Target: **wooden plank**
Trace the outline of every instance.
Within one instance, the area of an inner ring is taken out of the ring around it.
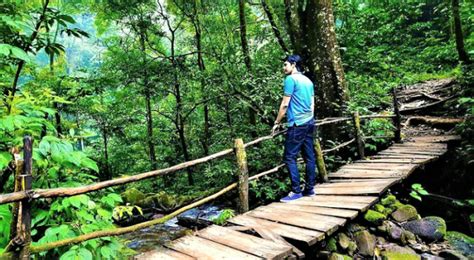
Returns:
[[[291,212],[285,212],[288,214],[283,214],[266,211],[260,210],[254,210],[246,214],[253,217],[275,221],[296,226],[315,230],[325,232],[328,236],[334,232],[338,229],[339,225],[335,223],[322,221],[318,220],[316,221],[312,219],[312,214],[306,215],[296,215]]]
[[[263,227],[271,230],[275,233],[283,237],[289,238],[295,240],[305,242],[309,246],[313,245],[317,242],[322,240],[325,238],[325,234],[323,232],[292,226],[261,219],[252,217],[246,214],[237,216],[228,220],[228,222],[238,225],[253,227]]]
[[[166,246],[172,249],[199,259],[262,259],[235,249],[231,248],[209,240],[195,236],[186,236],[175,240]]]
[[[390,186],[381,186],[369,187],[365,187],[359,186],[361,187],[329,187],[321,188],[317,189],[318,194],[337,195],[350,195],[375,194],[379,195],[387,190]]]
[[[348,202],[367,203],[373,203],[377,201],[379,197],[371,196],[339,196],[321,195],[317,194],[316,196],[310,197],[304,197],[298,200],[308,200],[312,201],[331,202]]]
[[[385,150],[378,153],[380,155],[420,155],[435,156],[439,156],[444,154],[446,152],[435,152],[417,151],[399,150]]]
[[[429,159],[416,159],[412,158],[414,159],[377,159],[371,160],[357,161],[360,162],[372,164],[375,163],[383,163],[388,164],[392,163],[401,164],[401,163],[406,164],[420,164],[429,161]]]
[[[250,235],[215,225],[213,225],[198,232],[198,236],[202,237],[207,239],[244,252],[268,259],[282,259],[291,254],[292,250],[291,247]]]
[[[399,180],[395,179],[373,179],[366,181],[362,182],[346,183],[329,183],[317,184],[315,188],[316,192],[320,190],[318,189],[325,188],[329,188],[344,187],[348,188],[355,187],[382,187],[391,185]]]
[[[330,223],[342,226],[348,221],[344,218],[338,217],[318,214],[316,213],[312,213],[300,211],[296,212],[292,212],[288,210],[281,207],[269,207],[267,204],[266,206],[262,206],[254,210],[259,211],[260,211],[290,216],[291,217],[295,215],[295,214],[300,217],[304,217],[310,219],[314,222],[318,222],[318,221]]]
[[[352,164],[350,164],[342,167],[339,169],[361,169],[382,170],[386,169],[399,170],[404,170],[409,169],[413,167],[413,165],[407,164],[395,164],[397,163],[391,164],[387,164],[377,163],[379,164],[357,162]]]
[[[461,137],[458,135],[444,135],[440,136],[425,136],[415,137],[411,137],[409,138],[416,142],[430,142],[434,143],[441,142],[446,142],[456,140],[461,140]]]
[[[260,226],[258,227],[254,226],[253,228],[262,238],[286,245],[291,247],[295,255],[291,256],[295,258],[293,259],[302,259],[306,256],[305,255],[302,251],[293,245],[288,242],[279,235],[273,232],[269,229]]]
[[[423,155],[405,154],[377,154],[379,155],[369,156],[370,160],[377,159],[430,159],[435,158],[435,156],[427,155]]]
[[[346,218],[353,219],[358,215],[358,211],[353,210],[341,209],[331,208],[312,206],[299,205],[288,203],[273,203],[266,206],[269,207],[280,208],[285,209],[291,211],[298,211],[318,214],[323,215],[333,216]]]
[[[188,260],[197,259],[190,256],[170,249],[164,248],[155,250],[145,252],[133,257],[134,260],[184,260]]]
[[[369,178],[382,178],[393,179],[393,178],[397,179],[402,177],[406,175],[405,174],[401,172],[379,172],[373,171],[375,172],[356,172],[348,173],[346,172],[342,173],[336,172],[338,173],[331,173],[327,176],[330,178],[345,178],[349,179],[356,178],[360,178],[364,179]]]
[[[304,198],[303,198],[291,202],[289,203],[294,204],[300,205],[315,206],[333,208],[347,209],[351,209],[363,211],[367,210],[371,205],[370,203],[361,202],[337,201],[322,201],[304,200]]]

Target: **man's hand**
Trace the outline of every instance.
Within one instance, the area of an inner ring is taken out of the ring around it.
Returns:
[[[281,125],[280,124],[275,122],[274,126],[272,128],[271,134],[272,136],[275,135],[276,131],[277,132]]]

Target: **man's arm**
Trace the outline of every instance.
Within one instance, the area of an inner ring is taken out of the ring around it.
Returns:
[[[284,96],[281,102],[279,110],[278,115],[274,123],[275,124],[280,124],[281,121],[286,114],[291,97],[292,96]]]

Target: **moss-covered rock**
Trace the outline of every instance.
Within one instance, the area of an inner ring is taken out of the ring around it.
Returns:
[[[464,255],[465,256],[474,259],[474,238],[471,237],[462,233],[454,231],[448,231],[445,238],[455,251],[457,251]]]
[[[406,247],[402,247],[395,244],[390,244],[385,246],[383,251],[381,252],[382,258],[382,259],[393,260],[413,260],[417,259],[418,260],[422,258],[411,249]]]
[[[439,217],[431,216],[419,220],[415,220],[402,224],[402,227],[407,230],[430,242],[443,239],[446,234],[446,225],[445,220]]]
[[[337,242],[335,238],[333,237],[331,237],[327,242],[326,249],[331,252],[336,252],[337,250]]]
[[[393,203],[394,204],[389,205],[389,208],[392,210],[396,210],[404,206],[404,204],[400,202],[398,200]]]
[[[381,204],[375,204],[373,207],[374,210],[380,213],[383,213],[385,209],[385,208],[386,207]]]
[[[416,237],[412,232],[405,230],[403,230],[401,235],[400,239],[403,245],[405,245],[409,244],[409,241],[416,242]]]
[[[405,221],[417,219],[418,212],[417,212],[416,208],[411,205],[407,205],[409,204],[401,206],[397,209],[391,214],[392,218],[398,222],[403,222]]]
[[[348,245],[347,252],[348,254],[352,256],[356,252],[357,248],[358,250],[356,242],[352,241],[350,241]]]
[[[328,260],[351,260],[353,259],[349,256],[336,253],[332,253],[329,257]]]
[[[365,213],[364,218],[364,219],[371,223],[375,224],[376,225],[381,224],[386,218],[387,217],[383,214],[373,210],[369,210]]]
[[[395,196],[391,194],[388,195],[384,198],[382,198],[381,203],[384,206],[388,206],[396,202],[397,200]]]
[[[341,232],[338,236],[338,244],[341,248],[345,250],[347,249],[349,245],[350,239],[345,233]]]
[[[162,191],[156,194],[147,196],[147,197],[135,203],[139,206],[143,208],[157,208],[164,212],[168,212],[173,210],[186,204],[193,199],[189,196],[177,196],[168,194]]]
[[[133,205],[136,205],[138,201],[145,199],[145,197],[146,197],[144,193],[140,191],[135,188],[132,188],[128,189],[121,194],[121,197],[124,199],[125,203],[129,203]]]
[[[355,240],[360,254],[366,256],[373,256],[376,243],[375,237],[366,230],[362,231],[360,231],[356,233],[355,234]]]

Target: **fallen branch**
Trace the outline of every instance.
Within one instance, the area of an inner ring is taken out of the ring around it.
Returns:
[[[452,127],[456,124],[461,123],[465,120],[462,118],[451,118],[435,117],[431,117],[425,116],[427,117],[419,116],[412,116],[414,117],[410,117],[405,121],[404,125],[407,126],[411,125],[424,124],[429,125],[435,127],[435,126],[440,127]]]
[[[425,105],[417,107],[404,109],[400,110],[400,114],[401,113],[411,112],[428,108],[438,105],[445,102],[453,99],[457,97],[459,95],[457,94],[454,95],[435,102]]]

